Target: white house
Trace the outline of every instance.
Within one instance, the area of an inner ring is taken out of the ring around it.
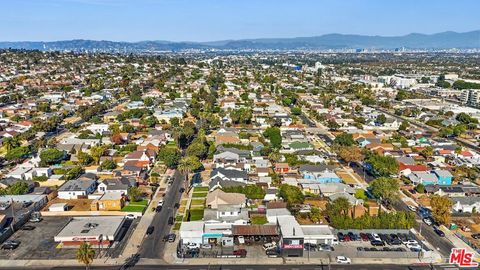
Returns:
[[[453,204],[452,209],[456,212],[468,212],[466,213],[478,212],[480,209],[480,197],[470,196],[468,197],[454,197],[450,198]]]
[[[65,182],[58,190],[58,198],[63,199],[77,199],[79,195],[80,196],[86,196],[94,192],[96,185],[96,181],[94,180],[72,180]]]

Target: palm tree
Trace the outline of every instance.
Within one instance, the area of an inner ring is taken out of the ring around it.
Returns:
[[[188,180],[188,174],[194,170],[195,170],[201,167],[202,164],[198,158],[199,157],[193,156],[189,156],[182,158],[179,163],[178,168],[185,176],[185,186],[187,186]]]
[[[76,253],[76,257],[78,261],[79,262],[85,264],[87,270],[88,270],[93,261],[93,259],[95,255],[95,251],[91,246],[91,245],[86,242],[83,242],[80,246]]]

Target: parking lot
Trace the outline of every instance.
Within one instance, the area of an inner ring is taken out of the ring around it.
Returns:
[[[58,243],[54,242],[54,236],[59,233],[62,228],[69,222],[69,217],[44,217],[42,221],[38,223],[33,223],[27,222],[26,225],[31,225],[35,226],[35,229],[26,231],[21,229],[15,232],[8,240],[14,240],[22,242],[16,250],[0,250],[0,259],[71,259],[75,258],[76,249],[63,249],[57,248]]]

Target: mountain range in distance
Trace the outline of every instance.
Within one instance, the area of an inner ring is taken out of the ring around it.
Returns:
[[[82,40],[84,39],[44,42],[38,41],[0,42],[0,48],[24,49],[48,51],[52,50],[85,51],[131,51],[178,51],[190,49],[211,50],[215,49],[220,50],[324,50],[331,49],[335,50],[348,49],[384,49],[389,50],[398,48],[435,50],[456,48],[461,49],[480,49],[480,30],[468,32],[459,33],[451,31],[432,34],[424,34],[414,33],[402,36],[375,36],[340,34],[329,34],[318,36],[308,37],[247,39],[204,42],[182,42],[160,41],[148,41],[130,42],[99,40]]]

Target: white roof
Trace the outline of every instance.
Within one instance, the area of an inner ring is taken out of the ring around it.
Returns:
[[[74,217],[60,232],[56,237],[55,235],[55,241],[62,241],[70,238],[97,237],[97,240],[100,235],[103,235],[104,239],[108,238],[109,240],[113,241],[116,234],[118,230],[121,226],[125,218],[122,216],[105,216],[103,217]]]
[[[293,216],[289,215],[291,216],[281,216],[277,217],[277,221],[280,227],[280,229],[281,233],[284,238],[303,237],[304,237],[304,234],[302,228]]]

